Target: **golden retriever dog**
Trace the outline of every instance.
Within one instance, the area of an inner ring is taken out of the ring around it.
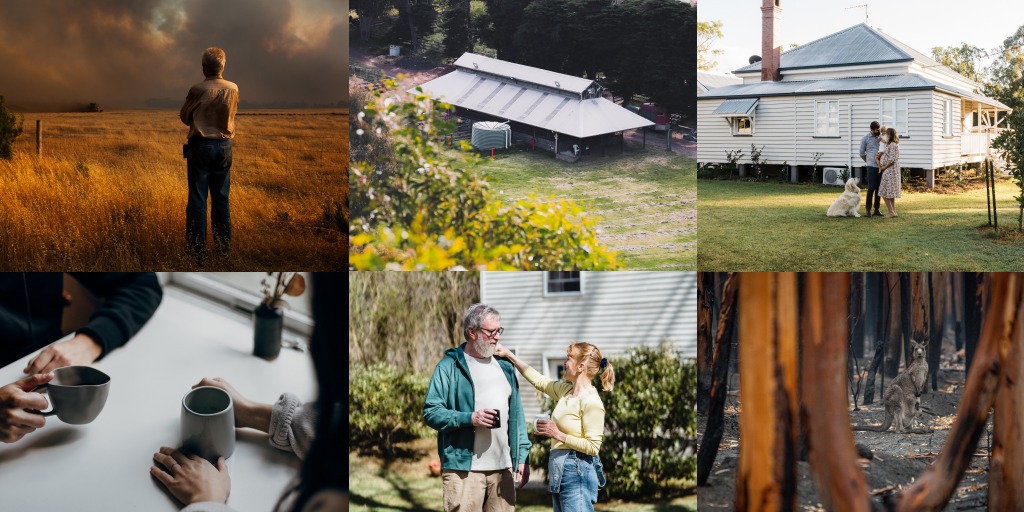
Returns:
[[[832,204],[827,211],[827,216],[832,217],[847,216],[860,217],[858,209],[861,199],[859,187],[857,185],[857,179],[852,177],[845,183],[845,190]]]

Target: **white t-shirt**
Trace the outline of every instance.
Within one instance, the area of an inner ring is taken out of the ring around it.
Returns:
[[[500,411],[501,423],[500,428],[475,427],[474,447],[471,467],[472,471],[490,471],[511,468],[511,460],[508,433],[509,403],[511,392],[511,387],[497,360],[493,356],[479,360],[467,354],[465,358],[473,381],[475,396],[475,410],[486,409],[496,409]]]

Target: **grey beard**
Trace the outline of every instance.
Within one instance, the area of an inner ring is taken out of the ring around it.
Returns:
[[[481,358],[485,358],[489,357],[493,355],[496,347],[490,345],[489,340],[480,337],[476,340],[471,342],[475,351],[476,351]]]

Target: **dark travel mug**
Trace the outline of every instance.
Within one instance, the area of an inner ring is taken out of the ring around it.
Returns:
[[[492,411],[494,412],[493,416],[495,419],[495,424],[491,427],[489,428],[499,428],[501,427],[501,423],[500,410],[496,409]]]

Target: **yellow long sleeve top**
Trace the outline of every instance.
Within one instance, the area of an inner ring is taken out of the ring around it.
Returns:
[[[556,381],[544,376],[531,367],[523,375],[534,387],[557,401],[551,417],[560,431],[567,435],[564,442],[552,440],[552,449],[570,449],[592,456],[597,456],[603,439],[605,409],[596,389],[592,387],[575,397],[569,396],[573,389],[573,384],[564,380]]]

